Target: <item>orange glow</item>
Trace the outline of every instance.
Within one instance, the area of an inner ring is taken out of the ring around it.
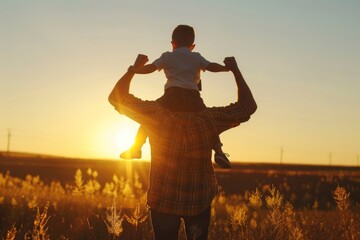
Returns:
[[[130,120],[124,119],[114,119],[113,121],[103,122],[101,126],[93,134],[93,138],[94,140],[93,145],[97,152],[96,155],[102,156],[106,158],[118,159],[121,152],[122,152],[131,147],[134,141],[137,130],[139,126],[137,123]]]

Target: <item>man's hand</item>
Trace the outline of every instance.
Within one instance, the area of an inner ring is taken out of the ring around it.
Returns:
[[[234,57],[225,57],[224,62],[225,66],[231,71],[233,72],[237,86],[238,90],[238,102],[242,104],[250,115],[254,113],[256,111],[257,107],[256,103],[252,95],[252,93],[241,73],[239,69],[236,61]]]
[[[108,98],[109,102],[114,106],[115,106],[119,103],[121,96],[128,94],[129,94],[130,83],[135,73],[132,70],[137,67],[143,67],[148,60],[149,60],[147,56],[146,55],[138,54],[138,55],[134,63],[134,66],[129,67],[128,71],[121,77],[114,87],[110,94]]]
[[[138,54],[138,55],[135,61],[134,65],[133,65],[128,68],[128,72],[133,73],[137,73],[137,68],[142,67],[146,64],[145,63],[149,61],[148,57],[147,56],[142,54]]]
[[[237,70],[238,68],[237,63],[234,57],[227,57],[224,59],[224,63],[227,68],[231,71],[233,72]]]

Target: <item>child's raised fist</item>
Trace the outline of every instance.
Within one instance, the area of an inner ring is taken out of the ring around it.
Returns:
[[[138,55],[135,61],[134,65],[135,67],[144,66],[146,62],[148,62],[149,61],[148,56],[142,54],[138,54]]]

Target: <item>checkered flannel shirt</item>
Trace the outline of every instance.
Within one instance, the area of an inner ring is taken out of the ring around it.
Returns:
[[[173,112],[162,107],[155,101],[144,101],[129,94],[122,97],[116,105],[116,110],[134,120],[144,126],[148,134],[151,147],[151,160],[150,181],[147,196],[147,203],[150,208],[162,213],[181,216],[189,216],[196,215],[204,211],[211,203],[218,191],[217,183],[211,159],[212,148],[218,135],[222,132],[248,120],[250,116],[247,112],[245,107],[238,103],[231,104],[225,107],[214,107],[198,112]]]

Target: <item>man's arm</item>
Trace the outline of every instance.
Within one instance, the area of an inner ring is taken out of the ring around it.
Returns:
[[[130,83],[134,75],[134,73],[133,73],[128,70],[119,80],[114,87],[110,94],[108,98],[109,102],[115,107],[121,97],[129,93]],[[136,59],[134,65],[136,67],[144,66],[144,64],[148,61],[148,57],[144,55],[139,54]]]
[[[221,65],[217,63],[212,63],[212,62],[208,64],[206,68],[207,71],[214,72],[226,72],[230,70],[225,66]]]
[[[138,74],[147,74],[152,73],[157,70],[157,69],[156,65],[152,64],[148,64],[147,65],[136,67],[134,66],[130,66],[128,70],[130,72]]]
[[[257,105],[251,91],[241,73],[239,69],[236,61],[234,57],[226,57],[224,61],[225,66],[231,71],[233,72],[238,89],[238,102],[244,106],[250,115],[251,115],[256,111],[257,107]]]

